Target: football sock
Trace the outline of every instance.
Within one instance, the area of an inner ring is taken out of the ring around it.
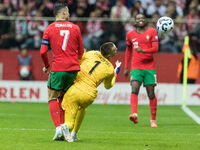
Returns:
[[[151,116],[151,120],[156,120],[157,104],[157,99],[155,96],[155,98],[150,100],[150,104]]]
[[[55,126],[56,127],[60,126],[60,110],[59,105],[57,101],[58,100],[53,100],[49,101],[49,108],[51,116],[52,119]]]
[[[73,131],[72,130],[71,135],[72,137],[76,137],[77,135],[77,133]]]
[[[61,126],[57,126],[59,127],[56,127],[56,132],[58,132],[56,133],[61,132]]]
[[[65,116],[65,123],[67,126],[70,132],[73,130],[74,126],[76,121],[75,122],[77,114],[79,110],[79,106],[78,103],[72,103],[68,105],[67,103],[65,106],[65,111],[66,109],[65,113],[64,118]]]
[[[59,97],[58,99],[60,110],[60,124],[63,124],[64,122],[64,115],[65,113],[63,109],[62,110],[62,105],[63,97]]]
[[[130,101],[132,113],[137,113],[138,97],[138,95],[133,93],[132,92]]]
[[[73,132],[77,133],[81,125],[83,119],[86,112],[86,110],[84,109],[82,109],[78,111],[77,114],[75,121],[74,128],[73,127]]]

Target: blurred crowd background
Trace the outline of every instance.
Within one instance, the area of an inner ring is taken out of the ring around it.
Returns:
[[[39,50],[43,31],[44,31],[48,24],[54,21],[53,12],[54,4],[60,2],[64,3],[69,7],[70,15],[70,20],[80,27],[84,43],[84,47],[88,50],[93,49],[98,49],[100,44],[106,41],[112,41],[117,44],[119,50],[124,52],[126,46],[125,41],[126,37],[126,33],[135,28],[134,25],[134,17],[139,13],[144,13],[148,19],[149,26],[155,27],[158,18],[164,16],[169,16],[174,20],[175,24],[174,31],[163,35],[159,34],[160,46],[159,52],[169,52],[176,53],[181,52],[182,47],[185,36],[189,34],[192,38],[193,44],[195,44],[198,52],[200,52],[200,26],[199,22],[200,8],[200,0],[67,0],[0,0],[0,49],[20,50],[25,48],[35,50]]]

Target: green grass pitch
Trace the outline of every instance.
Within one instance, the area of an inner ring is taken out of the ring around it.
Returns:
[[[52,137],[54,136],[55,129],[50,117],[47,103],[14,103],[0,102],[0,150],[200,150],[200,125],[196,124],[192,119],[183,112],[180,106],[158,106],[157,120],[158,128],[150,128],[150,113],[149,106],[138,106],[139,123],[136,125],[129,121],[128,117],[131,111],[129,105],[91,105],[87,110],[86,116],[79,132],[79,137],[81,141],[72,143],[68,143],[64,141],[52,141]],[[200,115],[200,106],[189,106],[197,115]]]

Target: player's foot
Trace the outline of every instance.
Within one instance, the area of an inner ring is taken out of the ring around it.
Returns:
[[[62,132],[64,136],[64,139],[68,142],[74,142],[74,139],[72,137],[66,124],[62,124],[61,126],[62,128]]]
[[[76,134],[76,136],[72,136],[73,140],[76,141],[80,141],[80,140],[77,136]]]
[[[150,121],[151,127],[158,127],[156,121],[155,120],[152,120]]]
[[[71,135],[75,142],[76,141],[80,141],[80,139],[78,137],[76,132],[74,130],[73,132],[72,130]]]
[[[137,113],[132,113],[134,114],[129,115],[129,119],[134,123],[136,123],[134,124],[138,123],[138,118]]]
[[[72,138],[70,133],[66,135],[64,135],[64,139],[68,142],[74,142],[76,140]]]
[[[63,136],[61,127],[57,127],[56,130],[56,132],[53,138],[53,140],[62,140],[62,136]]]

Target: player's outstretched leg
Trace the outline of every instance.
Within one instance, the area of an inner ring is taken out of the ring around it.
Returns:
[[[134,114],[129,115],[129,119],[134,123],[137,124],[138,122],[138,118],[137,113],[132,113]]]

